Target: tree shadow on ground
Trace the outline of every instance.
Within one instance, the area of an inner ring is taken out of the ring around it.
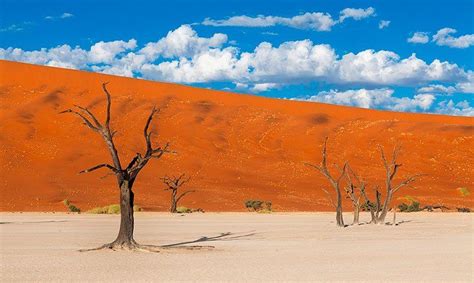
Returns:
[[[397,226],[401,225],[401,224],[413,222],[412,220],[401,220],[403,221],[399,221],[395,222],[395,225],[391,222],[380,223],[378,224],[373,224],[373,223],[369,221],[363,222],[357,223],[359,224],[349,225],[345,225],[345,227],[356,226],[373,225],[391,226]]]
[[[228,241],[247,238],[257,234],[253,232],[247,233],[237,233],[227,232],[214,236],[204,236],[199,238],[195,240],[187,241],[164,245],[145,245],[139,244],[134,241],[128,245],[122,245],[114,246],[113,243],[104,245],[97,248],[87,249],[82,249],[78,252],[85,252],[103,250],[111,250],[115,251],[120,250],[141,251],[150,252],[156,252],[156,253],[168,251],[168,252],[177,251],[209,250],[215,249],[215,246],[207,245],[189,245],[193,244],[205,242],[220,241]]]
[[[45,223],[49,223],[66,222],[70,222],[66,220],[45,220],[43,221],[22,221],[0,222],[0,225],[7,224],[30,224]]]
[[[228,241],[246,238],[253,236],[257,233],[253,232],[248,233],[244,234],[241,234],[229,232],[225,232],[215,236],[207,237],[209,236],[204,236],[195,240],[175,243],[172,244],[162,245],[160,247],[165,248],[180,247],[180,246],[189,247],[184,245],[199,243],[203,242],[222,241]]]

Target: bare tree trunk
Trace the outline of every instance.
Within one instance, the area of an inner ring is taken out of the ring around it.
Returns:
[[[124,180],[120,187],[120,199],[121,219],[119,232],[117,238],[114,242],[115,245],[127,246],[131,247],[137,243],[133,240],[134,225],[134,213],[133,209],[134,203],[134,194],[132,190],[132,187],[129,181]]]
[[[393,220],[392,225],[396,225],[396,208],[393,208]]]
[[[376,195],[375,212],[375,216],[376,222],[375,220],[374,224],[377,224],[379,219],[379,215],[381,210],[380,202],[381,196],[380,192],[377,189],[376,191]]]
[[[393,193],[389,192],[386,197],[384,203],[384,204],[382,207],[382,209],[377,221],[378,221],[379,224],[383,224],[385,223],[385,219],[388,212],[390,201],[391,203],[392,198],[392,194]]]
[[[172,213],[176,213],[177,211],[177,201],[176,197],[177,193],[177,190],[172,190],[171,197],[171,203],[170,212]]]
[[[353,224],[354,225],[358,225],[359,223],[360,207],[359,205],[355,205],[354,207]]]
[[[336,210],[336,217],[337,225],[340,227],[345,227],[343,216],[342,203],[342,199],[340,190],[337,189],[336,192],[337,192],[336,196],[336,205],[337,203]]]

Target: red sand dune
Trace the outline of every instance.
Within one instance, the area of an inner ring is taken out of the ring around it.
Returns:
[[[105,170],[79,175],[78,171],[110,160],[100,136],[86,128],[75,116],[57,113],[76,104],[90,107],[98,116],[103,117],[105,97],[101,90],[101,83],[107,81],[112,95],[112,127],[118,131],[116,139],[123,163],[127,163],[135,153],[144,150],[142,131],[145,120],[153,105],[160,106],[161,112],[153,124],[155,141],[161,143],[169,141],[178,154],[165,156],[159,160],[153,160],[142,172],[135,185],[136,203],[148,210],[167,210],[169,197],[160,179],[165,175],[190,174],[192,179],[187,188],[197,190],[183,199],[182,205],[212,211],[242,211],[245,199],[258,199],[271,200],[278,211],[310,211],[331,209],[320,187],[328,187],[326,181],[318,172],[305,166],[304,162],[320,163],[321,144],[325,136],[330,136],[328,147],[329,161],[340,163],[348,159],[353,168],[368,181],[370,190],[377,184],[383,185],[383,167],[376,146],[381,143],[389,152],[398,141],[403,149],[399,159],[403,164],[399,176],[416,173],[428,174],[409,188],[402,189],[396,197],[413,196],[423,204],[443,204],[449,207],[474,207],[472,195],[463,197],[456,188],[465,187],[474,191],[474,118],[387,112],[314,103],[280,100],[191,87],[174,84],[153,82],[86,72],[0,61],[0,169],[1,211],[64,211],[63,199],[68,199],[83,210],[119,202],[114,178]]]

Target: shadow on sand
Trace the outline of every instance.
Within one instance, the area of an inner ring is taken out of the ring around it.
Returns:
[[[0,225],[7,224],[29,224],[46,223],[52,223],[65,222],[69,222],[66,220],[46,220],[42,221],[27,221],[21,222],[23,221],[11,222],[0,222]]]
[[[164,245],[159,246],[162,248],[185,247],[191,247],[185,245],[204,242],[221,241],[229,241],[246,238],[250,237],[255,235],[256,233],[252,232],[244,234],[235,233],[229,232],[225,232],[227,233],[222,233],[216,236],[207,237],[209,236],[204,236],[195,240],[176,243]]]

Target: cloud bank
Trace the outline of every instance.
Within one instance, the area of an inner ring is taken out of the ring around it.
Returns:
[[[309,40],[287,41],[275,46],[268,42],[261,42],[253,50],[245,52],[230,44],[227,35],[218,32],[208,37],[201,37],[190,25],[182,25],[157,41],[139,45],[135,39],[97,42],[87,49],[62,45],[53,48],[28,51],[17,48],[0,48],[0,58],[8,60],[58,67],[89,70],[117,75],[181,83],[203,83],[222,82],[233,83],[236,88],[256,92],[261,92],[293,85],[316,82],[349,88],[355,86],[363,87],[356,91],[331,91],[319,93],[312,99],[316,101],[347,104],[363,107],[382,108],[404,111],[426,110],[435,104],[433,97],[442,91],[440,86],[445,87],[444,92],[450,94],[457,92],[474,93],[474,73],[470,70],[465,70],[455,64],[437,59],[427,62],[414,55],[404,58],[392,51],[367,49],[356,53],[338,54],[334,48],[327,44],[316,44]],[[394,97],[392,87],[418,87],[418,94],[408,100]],[[460,107],[446,102],[442,107],[453,110]]]

